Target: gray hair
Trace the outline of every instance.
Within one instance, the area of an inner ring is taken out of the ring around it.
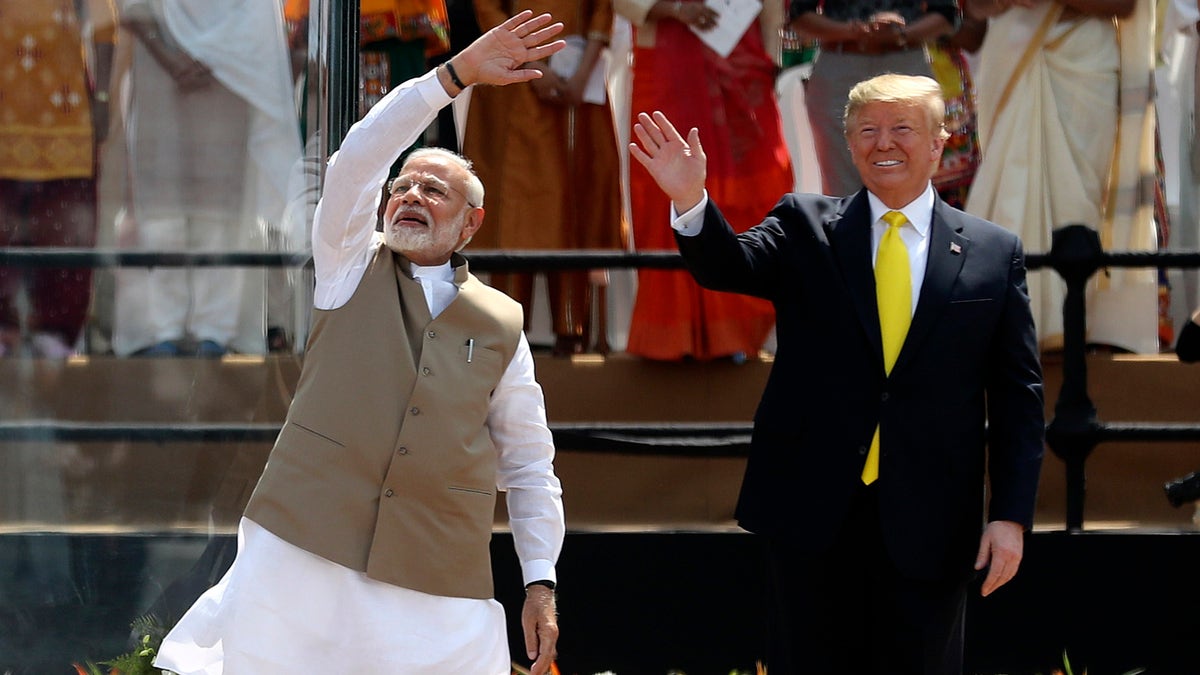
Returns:
[[[843,118],[844,132],[848,134],[860,111],[867,104],[877,102],[897,103],[924,107],[931,130],[938,130],[940,138],[944,139],[951,136],[945,127],[945,101],[943,92],[939,84],[930,77],[886,73],[858,83],[850,91]]]

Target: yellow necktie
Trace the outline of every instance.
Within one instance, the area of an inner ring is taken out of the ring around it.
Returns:
[[[889,211],[882,217],[888,226],[879,244],[875,265],[876,292],[880,322],[885,370],[889,374],[898,356],[911,322],[911,305],[912,299],[910,262],[907,248],[898,231],[908,221],[900,211]],[[879,476],[880,434],[878,424],[861,475],[864,484],[872,484]]]

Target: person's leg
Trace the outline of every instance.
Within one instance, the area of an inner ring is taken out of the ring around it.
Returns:
[[[547,273],[548,295],[555,338],[554,355],[565,356],[588,351],[591,328],[592,298],[587,271],[567,271]]]
[[[133,95],[127,131],[129,188],[129,202],[117,219],[117,243],[122,249],[147,251],[185,251],[184,231],[186,218],[181,189],[184,182],[180,168],[186,155],[179,143],[187,134],[179,125],[186,108],[180,104],[174,80],[142,45],[135,41],[133,49]],[[184,337],[184,321],[187,312],[186,271],[179,268],[153,268],[126,267],[115,270],[114,307],[112,346],[118,356],[145,353],[166,356],[178,352],[173,342]]]
[[[33,336],[35,354],[60,359],[71,353],[86,320],[91,298],[92,269],[88,268],[41,268],[32,271],[30,278],[30,312],[29,323]],[[96,185],[93,179],[67,179],[41,182],[35,186],[30,205],[30,237],[32,246],[90,248],[95,244],[96,226]]]
[[[214,83],[204,89],[184,95],[187,109],[180,120],[187,136],[181,141],[187,156],[182,168],[188,221],[185,236],[187,250],[218,252],[248,250],[255,237],[251,228],[259,228],[256,193],[246,182],[255,175],[246,169],[249,163],[251,106],[244,99],[219,83]],[[241,326],[242,308],[248,302],[262,303],[266,288],[247,289],[248,269],[232,267],[199,267],[189,270],[188,304],[190,308],[186,321],[186,333],[197,341],[199,356],[219,356],[227,350]],[[265,326],[255,330],[265,345]]]
[[[847,516],[841,532],[829,550],[817,553],[807,550],[803,535],[769,538],[767,547],[770,599],[768,621],[768,669],[771,675],[827,674],[850,675],[873,675],[870,606],[873,602],[869,585],[872,567],[879,563],[872,558],[880,546],[870,538],[878,532],[878,527],[864,526],[864,521],[877,520],[873,499],[859,496]]]
[[[14,354],[20,341],[20,320],[17,301],[24,272],[21,268],[2,266],[0,270],[0,357]],[[27,202],[23,196],[27,191],[28,182],[0,179],[0,245],[5,247],[18,245],[26,218]]]
[[[499,272],[490,274],[489,285],[505,294],[522,305],[524,309],[524,330],[529,331],[531,323],[533,294],[534,290],[534,274],[529,272]]]
[[[896,578],[891,585],[891,592],[887,599],[882,648],[878,650],[877,673],[910,672],[921,675],[961,675],[963,666],[966,589],[966,583],[917,581]],[[904,671],[897,670],[897,664],[903,664]]]

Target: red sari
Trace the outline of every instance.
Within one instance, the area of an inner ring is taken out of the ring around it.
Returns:
[[[737,232],[757,224],[792,185],[792,175],[774,92],[775,66],[765,52],[757,21],[750,26],[728,58],[720,58],[680,22],[665,20],[656,24],[656,47],[635,49],[632,104],[634,118],[638,112],[662,111],[685,135],[692,126],[697,127],[708,159],[707,191]],[[752,357],[758,353],[774,323],[771,304],[752,297],[702,290],[686,271],[641,269],[627,348],[628,353],[659,360],[712,359],[740,353]],[[638,162],[632,161],[630,171],[630,191],[634,239],[637,250],[676,250],[669,223],[670,201]]]

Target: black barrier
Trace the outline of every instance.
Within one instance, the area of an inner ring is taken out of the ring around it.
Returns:
[[[1099,443],[1107,442],[1200,440],[1200,425],[1100,422],[1088,393],[1086,357],[1086,284],[1096,272],[1108,267],[1200,268],[1200,252],[1104,252],[1094,229],[1073,223],[1054,232],[1050,253],[1027,255],[1028,270],[1053,269],[1068,285],[1064,307],[1063,383],[1046,431],[1047,446],[1066,464],[1067,530],[1083,530],[1087,458]],[[749,423],[742,425],[683,424],[610,424],[552,425],[557,445],[574,450],[615,453],[650,453],[679,456],[744,456],[749,448]],[[291,252],[230,252],[222,253],[115,251],[56,248],[0,248],[0,267],[208,267],[215,266],[310,267],[309,254]],[[0,441],[102,441],[187,442],[274,441],[279,425],[181,424],[145,425],[57,422],[0,422]],[[484,272],[607,269],[682,269],[683,261],[677,252],[551,251],[475,251],[468,254],[473,270]]]
[[[697,457],[743,457],[748,453],[752,424],[697,424],[559,423],[550,425],[556,447],[569,448],[573,451],[636,454],[650,453]],[[223,442],[250,442],[273,443],[281,428],[280,424],[254,423],[245,424],[173,423],[168,424],[88,423],[49,421],[0,422],[0,442],[152,442],[156,443]]]

